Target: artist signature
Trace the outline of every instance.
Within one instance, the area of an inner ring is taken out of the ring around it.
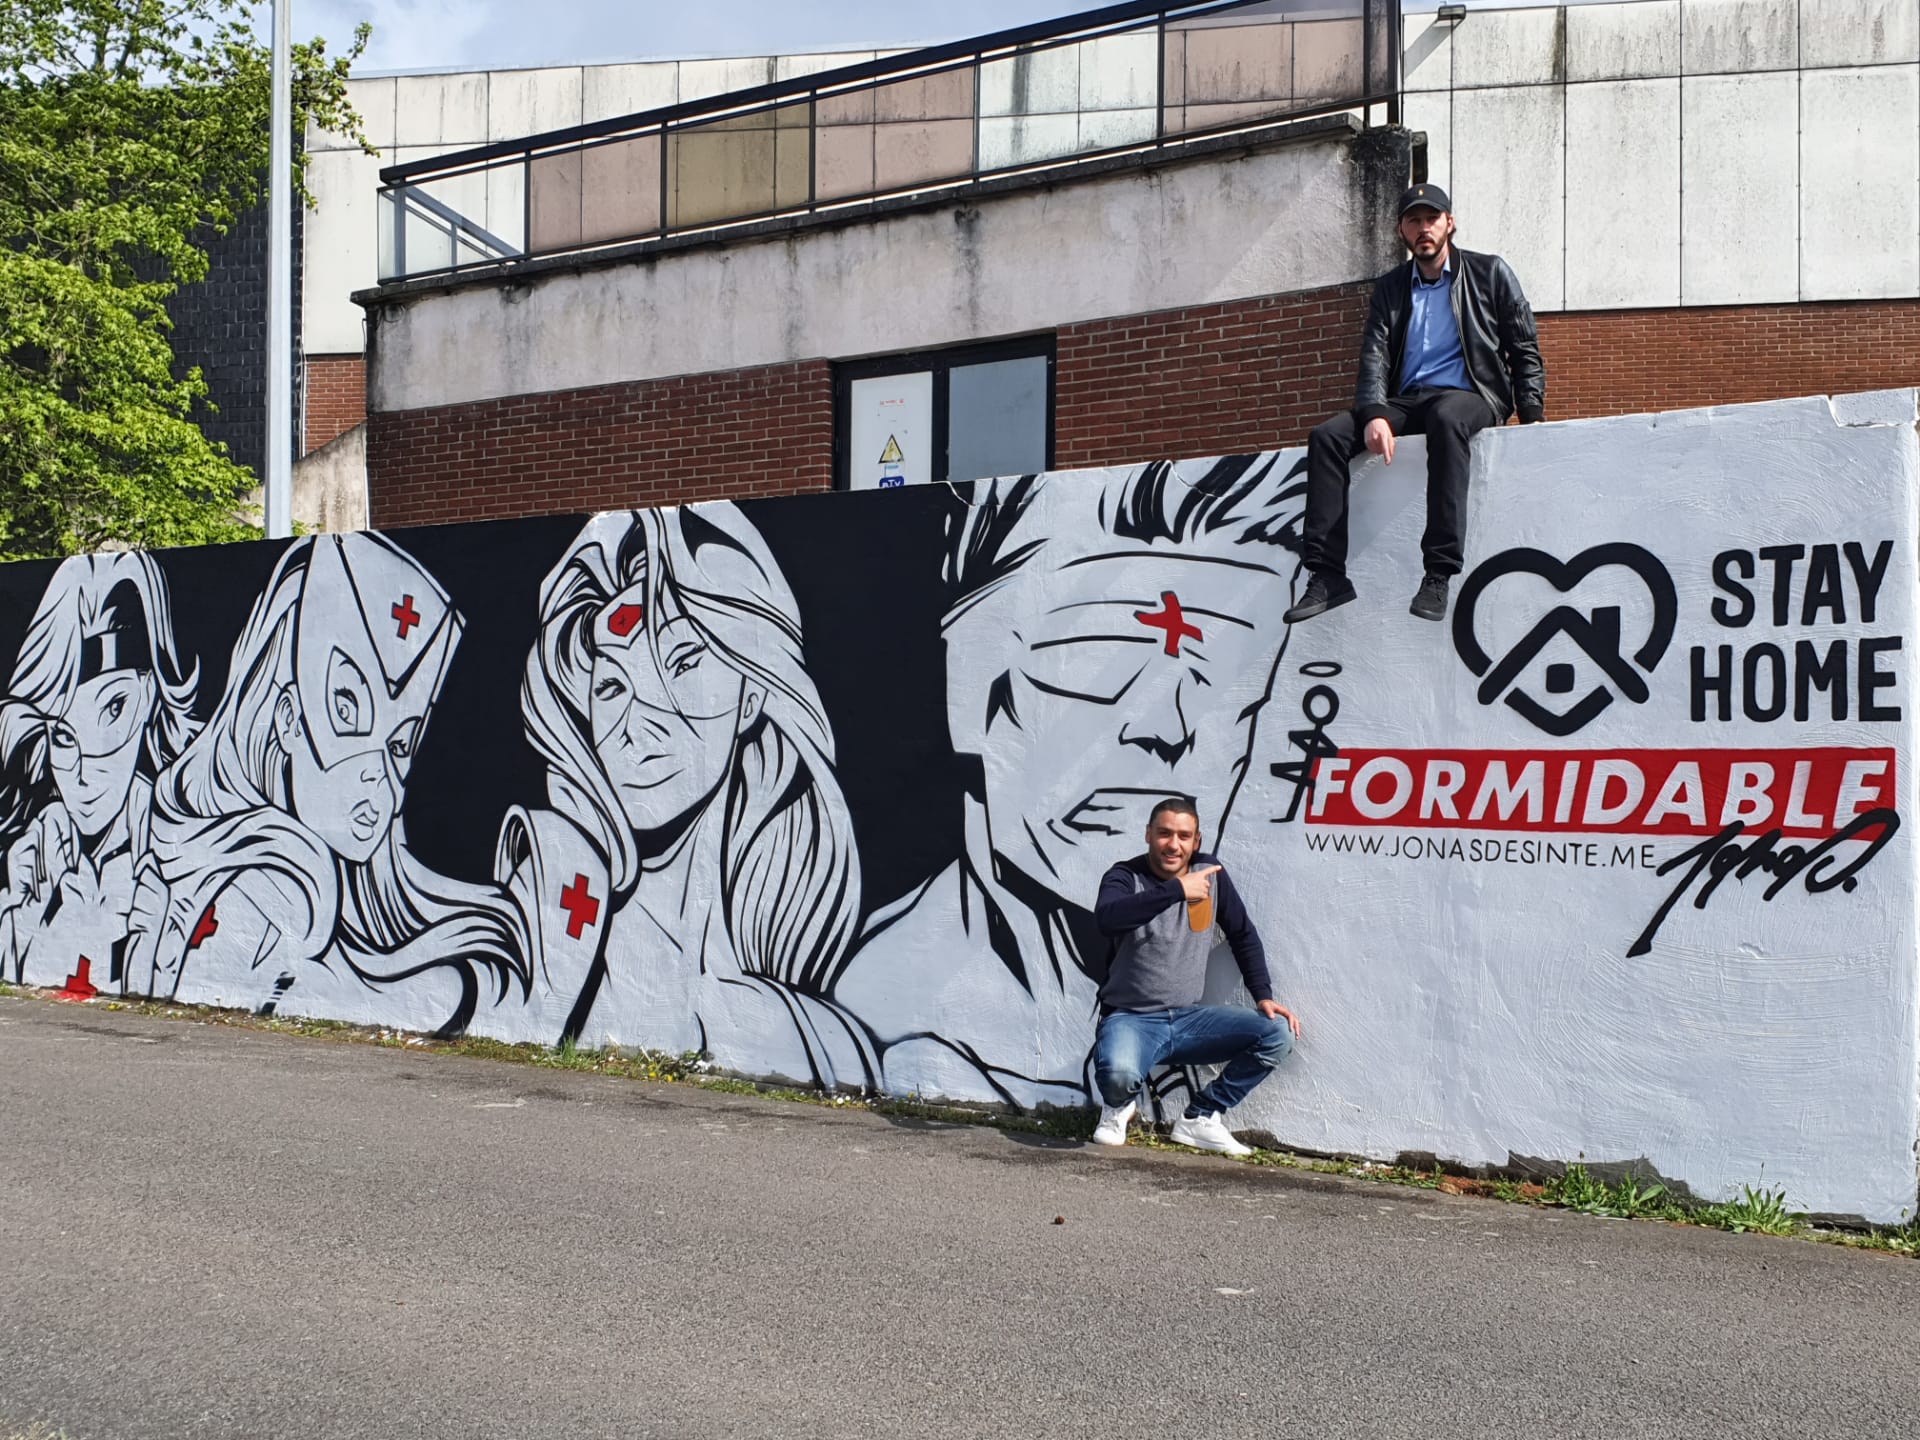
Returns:
[[[1837,889],[1849,894],[1858,887],[1856,876],[1889,842],[1900,827],[1900,818],[1892,808],[1879,808],[1860,814],[1845,827],[1814,846],[1783,843],[1779,827],[1759,834],[1745,844],[1739,843],[1746,826],[1738,821],[1660,865],[1655,873],[1663,876],[1681,867],[1689,867],[1626,954],[1630,957],[1647,953],[1658,930],[1676,904],[1698,880],[1701,884],[1691,900],[1694,908],[1704,910],[1721,883],[1730,876],[1743,881],[1750,875],[1763,872],[1773,877],[1760,897],[1768,902],[1799,879],[1809,895]],[[1837,847],[1877,828],[1879,833],[1857,854],[1845,860],[1835,854]]]

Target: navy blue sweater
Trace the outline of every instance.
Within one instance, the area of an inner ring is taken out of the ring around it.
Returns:
[[[1101,933],[1116,942],[1115,967],[1124,964],[1127,938],[1171,906],[1185,903],[1185,894],[1179,879],[1160,879],[1144,854],[1112,866],[1103,877],[1095,908],[1095,921]],[[1213,875],[1216,925],[1225,936],[1250,994],[1256,1001],[1274,998],[1261,940],[1225,868]],[[1220,864],[1216,857],[1198,851],[1189,862],[1192,870]]]

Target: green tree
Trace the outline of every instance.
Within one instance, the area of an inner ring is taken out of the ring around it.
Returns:
[[[235,514],[255,478],[200,431],[191,416],[208,391],[199,370],[177,370],[168,337],[167,297],[207,275],[206,236],[224,232],[263,195],[269,154],[270,66],[251,5],[225,0],[0,0],[0,558],[66,554],[118,545],[146,547],[227,541],[259,533]],[[345,91],[351,65],[364,49],[370,29],[362,24],[347,55],[330,59],[320,38],[294,47],[293,89],[296,132],[310,120],[366,143]]]

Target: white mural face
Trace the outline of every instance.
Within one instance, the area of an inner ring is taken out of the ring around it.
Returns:
[[[0,900],[0,976],[37,985],[70,985],[80,994],[120,982],[135,887],[134,866],[147,849],[152,775],[191,737],[196,675],[177,658],[166,585],[159,568],[145,555],[79,557],[61,563],[37,603],[0,705],[0,762],[12,783],[0,788],[0,837],[6,845],[6,892]]]
[[[65,714],[48,726],[48,759],[60,799],[80,836],[97,837],[124,813],[141,754],[143,740],[158,703],[158,692],[151,671],[123,670],[98,675],[78,687]]]
[[[1298,504],[1282,497],[1289,469],[1270,455],[1243,474],[1213,477],[1217,497],[1192,489],[1211,474],[1205,465],[1055,478],[1025,501],[1014,524],[999,536],[994,579],[959,599],[946,626],[949,722],[956,750],[982,759],[988,827],[994,852],[1070,904],[1085,906],[1120,845],[1140,838],[1153,803],[1171,793],[1192,796],[1211,824],[1224,819],[1277,651],[1298,559],[1280,542]]]
[[[0,977],[86,995],[124,993],[523,1040],[697,1051],[749,1075],[1031,1106],[1084,1104],[1105,943],[1090,914],[1102,872],[1138,852],[1153,801],[1186,795],[1262,932],[1277,992],[1306,1026],[1292,1062],[1229,1119],[1305,1149],[1489,1164],[1636,1161],[1705,1197],[1783,1185],[1793,1207],[1894,1220],[1913,1208],[1919,1118],[1909,664],[1920,482],[1912,393],[1496,430],[1476,438],[1469,556],[1444,627],[1407,616],[1425,500],[1419,439],[1355,470],[1350,571],[1360,600],[1292,629],[1303,468],[1296,452],[781,502],[741,503],[0,569],[0,654],[15,656],[0,707]],[[1223,952],[1209,999],[1246,1004]],[[1173,1072],[1151,1082],[1164,1098],[1197,1078]]]
[[[594,752],[619,795],[622,811],[638,836],[667,832],[713,799],[728,771],[736,739],[757,711],[759,694],[749,692],[742,676],[718,658],[695,620],[680,610],[672,590],[664,588],[650,602],[644,579],[615,597],[594,619],[590,719]]]

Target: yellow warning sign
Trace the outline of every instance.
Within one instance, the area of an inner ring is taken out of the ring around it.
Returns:
[[[888,441],[878,462],[882,464],[898,464],[903,463],[904,457],[896,438],[890,434]]]

